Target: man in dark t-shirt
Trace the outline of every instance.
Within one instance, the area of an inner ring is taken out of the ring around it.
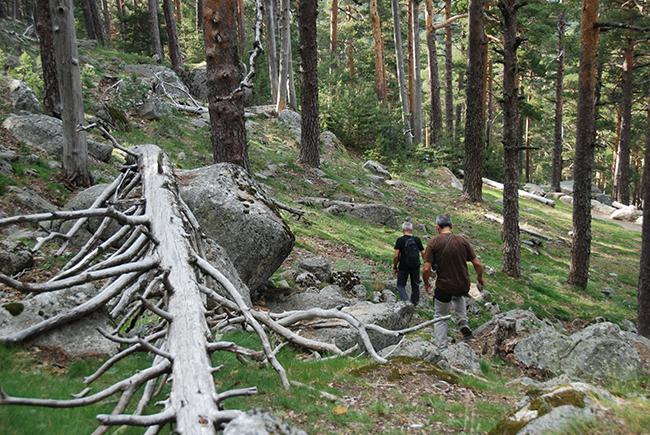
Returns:
[[[453,235],[451,218],[447,215],[441,215],[436,218],[436,228],[439,235],[433,238],[428,242],[424,255],[425,262],[423,272],[423,277],[427,293],[431,294],[431,285],[429,281],[433,265],[436,265],[437,277],[434,297],[436,318],[448,315],[453,302],[457,322],[464,337],[469,338],[472,334],[468,324],[464,297],[468,295],[470,288],[470,278],[466,262],[471,262],[477,274],[477,281],[481,287],[483,283],[483,268],[468,240],[464,236]],[[435,340],[438,347],[444,348],[447,344],[447,321],[436,322],[434,329]]]
[[[411,222],[404,222],[402,226],[404,235],[397,239],[394,246],[393,270],[397,277],[397,287],[402,301],[408,301],[409,299],[406,290],[407,279],[410,279],[411,287],[411,295],[410,300],[415,306],[419,302],[420,290],[419,292],[420,274],[420,257],[424,250],[421,240],[417,237],[413,236],[413,226]]]

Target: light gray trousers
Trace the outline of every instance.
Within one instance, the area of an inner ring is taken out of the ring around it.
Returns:
[[[435,307],[435,319],[450,314],[451,307],[453,303],[455,313],[456,321],[459,327],[468,326],[468,322],[466,310],[466,304],[465,299],[462,295],[458,297],[452,297],[451,302],[442,302],[438,299],[434,299]],[[448,319],[434,324],[434,336],[436,345],[440,348],[444,348],[447,346],[448,324]]]

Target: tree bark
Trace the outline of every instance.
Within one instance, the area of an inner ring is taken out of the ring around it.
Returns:
[[[65,177],[73,184],[80,187],[91,185],[92,180],[88,167],[88,156],[86,135],[85,131],[78,128],[83,125],[83,104],[80,77],[80,67],[75,30],[72,0],[50,0],[50,11],[53,31],[55,55],[57,66],[57,75],[62,107],[63,135],[64,139],[63,150],[63,168]]]
[[[177,28],[181,25],[182,21],[182,5],[181,0],[174,0],[175,19],[177,26]]]
[[[506,274],[513,277],[520,277],[519,209],[518,198],[518,188],[519,180],[517,166],[517,162],[519,151],[517,124],[518,117],[517,56],[516,51],[519,44],[517,37],[517,10],[519,6],[518,0],[500,0],[498,5],[503,17],[503,45],[504,61],[503,84],[503,133],[504,155],[504,174],[503,211],[504,220],[503,229],[504,251],[503,269]]]
[[[97,40],[97,37],[94,24],[94,21],[92,17],[92,11],[89,0],[82,0],[81,5],[84,17],[84,25],[86,32],[86,37],[89,39]]]
[[[317,33],[316,29],[318,9],[318,0],[300,0],[299,7],[300,54],[302,63],[301,114],[301,144],[299,162],[315,167],[320,167],[320,158],[319,154],[320,138],[318,88],[317,61],[318,57],[317,42]]]
[[[632,111],[633,77],[634,41],[628,37],[627,45],[624,52],[624,58],[622,78],[621,122],[620,139],[618,145],[616,176],[615,184],[616,188],[616,199],[627,206],[630,202],[630,139],[631,133]]]
[[[120,36],[124,37],[126,33],[122,19],[125,15],[125,12],[123,0],[116,0],[116,7],[118,15],[118,27],[120,35]]]
[[[486,149],[489,149],[492,143],[494,120],[494,99],[493,94],[494,90],[493,81],[494,83],[493,68],[493,61],[491,57],[489,58],[488,73],[488,79],[487,86],[488,88],[486,92],[487,96],[487,107],[486,130],[486,135],[485,139],[486,143]]]
[[[406,87],[406,81],[404,75],[404,59],[402,47],[401,13],[399,5],[399,0],[391,0],[391,5],[394,28],[393,32],[395,49],[396,63],[396,73],[398,80],[398,84],[401,107],[402,121],[404,128],[405,137],[408,145],[412,145],[412,135],[410,119],[409,99]]]
[[[238,44],[240,55],[243,59],[246,45],[245,34],[245,9],[244,0],[237,0],[237,22],[238,40]]]
[[[412,26],[413,22],[413,4],[411,0],[407,0],[407,52],[408,56],[407,58],[408,66],[407,77],[408,93],[409,121],[411,129],[411,135],[414,136],[413,112],[415,105],[415,89],[414,78],[415,74],[414,69],[413,30]]]
[[[375,86],[378,99],[382,102],[386,100],[387,96],[387,89],[384,57],[383,38],[381,30],[381,25],[378,4],[378,0],[370,0],[370,9],[372,28],[374,53],[375,55]]]
[[[237,17],[236,0],[204,0],[204,30],[206,57],[206,70],[213,156],[214,163],[227,162],[236,164],[248,169],[249,165],[247,149],[244,113],[244,96],[243,92],[232,93],[239,85],[242,78],[239,55],[237,48]]]
[[[463,108],[463,104],[462,100],[457,103],[455,108],[456,112],[455,117],[455,125],[454,142],[460,145],[460,140],[463,128],[462,120]],[[458,74],[458,98],[460,98],[462,94],[463,89],[465,85],[464,81],[466,71],[461,70]],[[488,64],[483,60],[484,68],[482,75],[484,83],[483,84],[483,93],[481,101],[485,101],[485,89],[487,88],[485,78],[486,74],[485,67]],[[482,104],[482,118],[485,119],[485,114],[484,107]],[[484,50],[483,56],[485,56],[488,51]],[[487,44],[484,44],[484,48],[487,48]]]
[[[568,282],[576,287],[585,288],[588,281],[591,244],[591,187],[595,145],[594,122],[597,53],[599,34],[599,28],[595,25],[597,21],[599,0],[582,0],[581,28],[581,43],[578,99],[576,129],[576,145],[574,169],[573,234],[572,257]]]
[[[464,176],[463,191],[470,201],[479,203],[482,199],[482,179],[484,144],[484,130],[485,124],[481,99],[484,94],[483,89],[483,57],[484,31],[483,8],[482,0],[470,0],[469,9],[468,65],[467,69],[466,104],[466,117],[464,141],[465,154],[464,161]]]
[[[293,48],[291,37],[290,26],[288,29],[289,32],[288,37],[289,44],[288,57],[289,64],[288,75],[288,98],[289,106],[292,110],[297,111],[298,109],[297,96],[293,64]],[[291,17],[291,12],[289,12],[289,18]],[[291,20],[289,19],[288,21],[290,24]]]
[[[271,93],[271,101],[275,103],[277,102],[278,94],[278,60],[277,45],[276,22],[276,0],[265,0],[265,22],[266,32],[267,50],[269,70],[269,74]]]
[[[49,5],[49,0],[37,0],[34,10],[35,13],[36,29],[39,39],[40,51],[43,75],[44,87],[44,105],[46,113],[57,118],[61,118],[61,104],[58,85],[57,69],[52,28],[52,22]]]
[[[338,41],[338,0],[331,0],[330,15],[330,38],[329,45],[330,63],[330,67],[336,63],[336,53]]]
[[[419,26],[419,0],[409,0],[411,4],[412,10],[411,16],[412,22],[411,24],[413,45],[412,47],[413,53],[414,73],[413,80],[414,88],[412,112],[413,126],[413,141],[416,143],[422,143],[422,87],[420,69],[420,49]]]
[[[158,62],[162,62],[164,58],[160,35],[159,14],[159,7],[158,0],[148,0],[149,21],[149,25],[151,38],[151,45],[152,55],[156,56]]]
[[[453,68],[452,49],[452,30],[451,26],[447,26],[445,30],[445,78],[446,82],[445,105],[446,127],[447,133],[449,137],[452,137],[454,133],[454,125],[453,118],[454,114],[453,107],[453,81],[452,72]],[[451,0],[445,0],[445,19],[448,20],[451,16]]]
[[[430,133],[430,139],[432,146],[438,145],[442,128],[442,109],[440,91],[440,85],[438,64],[437,55],[436,36],[433,24],[433,0],[426,0],[426,16],[427,38],[428,60],[428,69],[430,86],[431,100]]]
[[[289,8],[289,0],[280,0],[280,15],[279,19],[280,39],[280,51],[279,70],[278,87],[276,109],[278,113],[286,109],[289,101],[289,72],[291,67],[289,54],[291,47],[290,35]]]
[[[112,16],[111,11],[110,4],[109,0],[102,0],[102,7],[104,19],[104,26],[106,33],[106,40],[110,40],[114,32],[114,29],[112,23]]]
[[[551,189],[556,192],[561,192],[560,183],[562,178],[563,160],[562,162],[563,140],[563,90],[564,68],[564,46],[565,18],[563,13],[561,13],[558,20],[557,60],[556,75],[555,98],[555,114],[554,143],[552,171]]]
[[[171,0],[163,0],[163,8],[166,25],[166,29],[168,40],[170,61],[175,72],[179,73],[182,72],[183,63],[178,37],[176,21],[174,14],[174,6]]]
[[[100,0],[85,0],[88,2],[91,13],[91,17],[93,28],[94,26],[95,38],[99,44],[103,46],[106,40],[105,36],[105,32],[102,20],[102,13],[98,1]]]
[[[645,156],[643,174],[643,216],[642,239],[638,296],[638,317],[639,333],[647,338],[650,338],[650,94],[647,99],[647,109],[645,148]]]

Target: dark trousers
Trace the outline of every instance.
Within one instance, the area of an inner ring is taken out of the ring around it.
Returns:
[[[397,288],[399,292],[402,301],[409,301],[406,291],[406,287],[407,279],[411,278],[410,279],[411,289],[411,296],[410,300],[414,305],[418,304],[420,296],[420,291],[419,287],[420,281],[420,273],[419,269],[407,270],[399,270],[397,276]]]

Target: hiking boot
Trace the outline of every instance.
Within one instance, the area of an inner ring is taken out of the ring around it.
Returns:
[[[473,335],[471,330],[468,326],[464,326],[460,328],[460,332],[462,333],[464,339],[471,339]]]

